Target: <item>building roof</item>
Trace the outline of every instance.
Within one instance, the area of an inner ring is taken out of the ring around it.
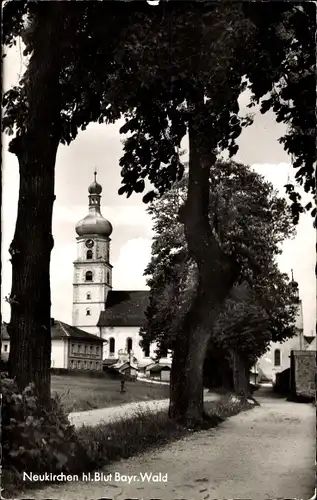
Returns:
[[[145,311],[148,305],[149,294],[149,290],[137,291],[115,291],[111,290],[108,294],[106,304],[106,309],[100,313],[99,321],[96,325],[102,327],[107,326],[136,326],[141,327],[145,321]]]
[[[97,336],[84,331],[76,327],[72,326],[60,321],[52,319],[51,330],[51,339],[54,340],[66,338],[71,338],[75,340],[85,340],[90,342],[94,342],[98,341],[101,342],[105,342],[105,340]],[[10,340],[7,330],[7,323],[1,323],[1,336],[2,340]]]
[[[117,362],[118,364],[119,358],[105,358],[103,361],[103,363],[104,365],[109,367],[116,364]]]
[[[156,364],[156,365],[150,368],[149,371],[153,373],[158,373],[162,371],[166,370],[170,371],[171,369],[172,368],[168,365],[164,365]]]
[[[316,336],[314,336],[311,342],[307,345],[306,350],[309,351],[316,351],[317,347],[316,338]]]

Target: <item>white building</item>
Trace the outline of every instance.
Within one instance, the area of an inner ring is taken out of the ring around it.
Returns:
[[[93,335],[77,328],[51,318],[51,368],[58,369],[85,370],[102,371],[103,367],[103,363],[102,354],[104,341],[99,336]],[[1,325],[1,359],[7,363],[10,350],[10,337],[8,333],[7,324],[3,322]]]
[[[297,310],[295,328],[296,326],[296,335],[282,343],[276,342],[271,342],[269,349],[258,361],[256,367],[260,378],[269,380],[275,383],[276,373],[281,372],[290,367],[290,355],[292,350],[304,350],[308,348],[309,344],[308,337],[304,337],[303,332],[303,317],[302,302],[299,297],[298,285],[294,280],[292,280],[294,287],[294,299],[297,304]]]
[[[76,224],[77,242],[77,258],[74,262],[73,303],[73,325],[92,334],[98,335],[105,340],[103,354],[105,364],[112,364],[116,362],[120,355],[131,352],[136,360],[139,366],[144,366],[152,362],[156,346],[152,344],[149,349],[143,351],[139,344],[140,338],[139,331],[145,320],[145,311],[148,304],[149,290],[129,291],[118,291],[112,289],[112,271],[110,247],[112,228],[111,223],[102,216],[100,205],[102,186],[96,182],[96,171],[94,181],[88,188],[89,197],[89,212],[87,216]],[[167,363],[167,358],[163,358],[161,362]],[[170,356],[168,362],[171,363]]]

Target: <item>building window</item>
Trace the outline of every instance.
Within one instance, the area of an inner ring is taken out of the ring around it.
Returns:
[[[96,363],[96,369],[99,370],[99,363]]]
[[[7,352],[8,350],[8,346],[6,343],[4,346],[4,351]]]
[[[109,341],[109,351],[110,355],[113,355],[115,352],[115,340],[114,338],[110,338]]]
[[[75,344],[72,344],[72,352],[74,352],[75,348]]]
[[[87,361],[85,361],[84,364],[84,368],[87,369]]]
[[[280,366],[281,364],[281,353],[280,349],[276,349],[274,352],[274,366]]]
[[[84,348],[84,352],[86,355],[87,351],[87,347],[85,344]]]
[[[86,316],[91,316],[91,310],[90,309],[86,309]]]
[[[82,352],[81,351],[81,345],[78,345],[78,353]]]
[[[99,354],[99,346],[96,346],[96,354]]]
[[[130,353],[131,350],[132,352],[132,347],[133,343],[131,338],[127,338],[126,343],[126,348],[128,353]]]
[[[93,346],[90,346],[90,353],[93,353]]]
[[[149,357],[150,355],[150,344],[147,344],[144,348],[144,355],[145,357]]]
[[[85,274],[85,280],[88,281],[93,281],[93,276],[92,271],[87,271]]]
[[[81,369],[81,361],[78,361],[78,369]]]
[[[86,300],[91,300],[91,294],[89,291],[86,296]]]
[[[86,258],[88,259],[92,259],[93,257],[93,255],[92,250],[88,250],[86,254]]]
[[[94,363],[90,362],[90,369],[93,369],[93,364]]]
[[[110,284],[110,274],[108,270],[107,273],[107,283]]]
[[[75,361],[71,360],[71,369],[74,369],[74,362]]]

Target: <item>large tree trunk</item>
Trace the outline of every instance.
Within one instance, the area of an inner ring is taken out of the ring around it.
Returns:
[[[249,367],[248,363],[246,361],[243,357],[237,350],[233,350],[231,353],[232,358],[233,370],[234,392],[238,395],[247,398],[251,395],[250,390]]]
[[[11,143],[10,150],[18,157],[20,177],[18,211],[14,237],[9,250],[12,257],[11,319],[9,324],[10,344],[9,371],[10,376],[15,379],[20,390],[24,389],[29,383],[34,382],[36,392],[42,402],[47,403],[50,398],[50,380],[51,348],[50,311],[51,307],[50,286],[50,257],[53,246],[52,227],[52,214],[54,197],[54,174],[56,155],[60,137],[60,106],[59,83],[60,61],[60,40],[63,23],[60,16],[61,2],[40,2],[37,7],[37,13],[33,27],[35,44],[27,72],[26,82],[28,110],[25,122],[25,127]]]
[[[188,192],[185,206],[180,214],[180,218],[184,224],[185,234],[189,252],[194,258],[197,264],[199,276],[199,283],[197,296],[185,318],[178,335],[174,350],[171,374],[170,418],[187,423],[204,418],[203,401],[203,365],[210,336],[212,332],[214,323],[239,274],[239,270],[233,259],[223,253],[216,236],[209,223],[209,207],[210,173],[216,161],[216,155],[214,154],[212,137],[205,133],[205,115],[204,96],[203,92],[197,92],[189,104],[192,111],[192,117],[189,124],[189,169]]]
[[[186,316],[183,326],[182,332],[178,334],[174,347],[170,385],[170,405],[169,414],[172,419],[191,425],[195,422],[204,418],[203,401],[203,367],[211,331],[209,327],[217,316],[218,310],[214,305],[214,301],[212,295],[208,298],[199,293],[196,298],[193,306]]]

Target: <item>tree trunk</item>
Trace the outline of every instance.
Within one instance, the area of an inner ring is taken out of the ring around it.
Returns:
[[[221,375],[221,385],[223,389],[226,389],[230,391],[233,389],[233,375],[232,370],[227,359],[225,358],[224,358],[220,361],[221,365],[220,369]]]
[[[35,385],[35,391],[43,404],[47,404],[50,398],[51,331],[50,316],[51,301],[50,292],[50,257],[53,246],[52,227],[52,214],[54,197],[54,175],[56,155],[60,137],[60,106],[59,83],[60,61],[60,40],[63,23],[60,15],[62,2],[44,2],[38,4],[36,17],[33,27],[35,44],[27,72],[26,83],[28,110],[25,122],[25,127],[11,143],[10,151],[17,155],[19,163],[20,182],[17,218],[14,237],[9,250],[12,257],[11,319],[9,326],[10,342],[9,375],[16,380],[18,386],[21,391],[32,381]]]
[[[193,306],[188,313],[184,321],[183,331],[177,337],[175,342],[171,372],[170,389],[170,405],[169,414],[172,419],[190,425],[194,424],[204,418],[203,401],[203,367],[211,331],[209,326],[218,313],[217,307],[212,309],[213,300],[208,300],[199,293],[194,302]]]
[[[237,350],[233,350],[231,354],[232,356],[233,368],[233,372],[234,390],[237,395],[247,398],[251,395],[250,392],[249,369],[249,366],[242,356]]]
[[[185,318],[177,338],[173,355],[171,375],[170,409],[169,414],[175,420],[187,423],[204,419],[203,402],[203,366],[209,339],[212,332],[214,323],[239,274],[238,267],[232,259],[224,254],[209,223],[209,205],[210,173],[216,161],[216,156],[213,151],[212,137],[205,134],[205,119],[204,92],[196,92],[189,106],[192,111],[192,117],[189,124],[189,171],[188,190],[186,203],[180,214],[180,218],[184,224],[185,234],[189,252],[194,258],[198,266],[199,280],[197,296]]]

